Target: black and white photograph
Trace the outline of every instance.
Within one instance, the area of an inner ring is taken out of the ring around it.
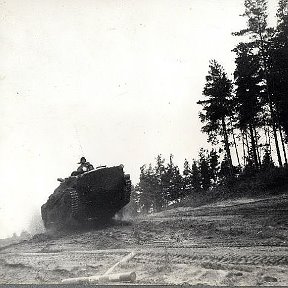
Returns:
[[[0,260],[0,285],[27,284],[104,285],[126,285],[279,286],[288,287],[288,0],[0,0]]]

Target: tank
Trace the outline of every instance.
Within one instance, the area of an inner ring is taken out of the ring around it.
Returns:
[[[41,213],[44,225],[46,229],[54,228],[59,229],[73,227],[90,223],[96,223],[110,220],[118,212],[130,201],[131,187],[130,174],[124,174],[123,165],[111,167],[101,167],[77,176],[71,176],[62,181],[62,182],[49,197],[47,201],[41,208]]]

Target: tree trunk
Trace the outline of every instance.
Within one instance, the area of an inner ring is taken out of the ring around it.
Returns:
[[[265,139],[265,143],[266,149],[269,149],[269,152],[271,156],[271,142],[269,130],[269,126],[264,126]]]
[[[280,124],[279,126],[280,138],[281,140],[283,152],[285,161],[285,165],[286,167],[288,163],[287,162],[287,157],[286,150],[285,146],[284,139],[282,131]]]
[[[222,117],[222,125],[224,141],[225,149],[229,165],[230,171],[231,175],[232,173],[232,160],[230,151],[229,142],[227,131],[226,125],[224,117]]]
[[[253,157],[255,167],[257,168],[259,167],[258,162],[257,154],[256,150],[256,146],[255,139],[253,131],[253,127],[251,123],[249,123],[249,129],[251,141],[251,145]]]
[[[272,126],[274,138],[275,144],[278,160],[279,166],[282,167],[282,161],[279,146],[278,142],[277,131],[275,122],[275,118],[272,103],[270,97],[269,95],[269,98],[269,104],[272,121]],[[267,85],[267,91],[268,89],[268,83]],[[267,94],[270,95],[271,94],[267,92]]]
[[[261,161],[258,142],[257,132],[255,126],[256,125],[253,125],[253,129],[255,138],[255,142],[257,155],[259,168],[261,168]]]
[[[245,140],[244,133],[245,132],[241,131],[242,137],[242,142],[243,152],[244,168],[246,165],[246,158],[245,145],[245,141],[244,143]]]
[[[233,140],[236,153],[237,161],[238,161],[238,165],[241,166],[238,152],[237,145],[236,141],[233,127],[231,118],[230,116],[230,121],[232,132]]]
[[[287,159],[286,150],[285,146],[284,139],[281,126],[279,116],[279,112],[278,105],[276,106],[277,110],[277,117],[280,136],[281,143],[282,145],[283,155],[284,153],[285,166],[287,166]]]
[[[269,150],[271,156],[272,153],[271,138],[270,132],[270,128],[268,125],[268,131],[267,129],[269,144]]]
[[[278,160],[279,166],[282,167],[282,161],[279,146],[277,134],[276,121],[275,112],[274,114],[273,104],[270,93],[270,89],[268,81],[268,72],[267,65],[264,53],[264,49],[263,42],[264,42],[262,34],[261,33],[259,34],[260,38],[260,56],[262,57],[264,72],[266,83],[266,92],[268,100],[269,107],[271,116],[273,133],[274,137],[275,144]]]
[[[246,129],[245,133],[245,137],[246,143],[245,142],[247,149],[247,158],[246,158],[248,161],[248,158],[250,162],[251,161],[250,157],[251,155],[250,154],[250,150],[248,136],[248,132]],[[249,162],[247,161],[247,165]]]

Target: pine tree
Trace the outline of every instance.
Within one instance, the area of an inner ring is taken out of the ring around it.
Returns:
[[[192,190],[192,171],[189,163],[187,159],[186,158],[184,162],[183,179],[183,189],[185,190],[185,194],[189,194]]]
[[[216,150],[214,149],[212,149],[209,153],[209,162],[210,178],[213,182],[213,184],[216,184],[218,179],[219,165],[219,155],[218,155]]]
[[[262,162],[262,167],[260,167],[264,170],[266,170],[274,167],[274,163],[272,159],[271,154],[269,150],[270,149],[265,149],[265,150]]]
[[[139,213],[141,209],[140,204],[140,194],[139,185],[138,183],[135,187],[132,185],[130,200],[129,204],[124,208],[129,214],[131,216],[135,216]]]
[[[260,62],[263,72],[263,81],[266,87],[265,91],[266,99],[270,111],[272,122],[272,126],[274,137],[275,144],[279,165],[282,166],[282,161],[279,146],[277,132],[277,114],[275,111],[275,100],[272,96],[270,84],[268,64],[269,60],[269,55],[268,51],[269,43],[273,30],[267,26],[267,0],[245,0],[244,4],[245,8],[245,13],[241,16],[247,17],[247,27],[239,32],[233,33],[233,35],[240,36],[249,36],[249,42],[245,44],[250,48],[252,48],[256,55],[258,55],[261,60]]]
[[[199,101],[197,103],[203,105],[203,112],[200,112],[200,116],[201,122],[206,123],[202,128],[202,131],[208,134],[209,138],[207,140],[213,143],[217,143],[217,136],[222,134],[226,154],[228,159],[230,167],[232,171],[232,161],[229,142],[227,127],[227,119],[231,114],[232,89],[232,85],[231,80],[228,79],[223,67],[214,60],[210,61],[208,74],[206,77],[206,83],[203,92],[203,94],[207,100]]]
[[[226,155],[225,155],[220,165],[219,175],[220,183],[224,183],[226,179],[230,177],[231,175],[231,170],[229,164],[229,160],[228,160]]]
[[[152,210],[154,209],[155,211],[155,191],[157,188],[157,180],[156,178],[151,164],[150,163],[147,169],[145,164],[140,169],[141,174],[140,172],[139,190],[140,194],[139,198],[140,208],[144,213],[148,213]]]
[[[251,140],[251,147],[254,165],[258,168],[259,167],[259,163],[257,155],[257,144],[255,129],[262,110],[261,96],[263,92],[263,88],[261,84],[263,77],[258,56],[252,53],[252,49],[243,43],[241,43],[232,51],[236,52],[237,56],[235,61],[236,67],[234,74],[236,88],[236,92],[234,100],[235,108],[238,118],[238,127],[243,131],[249,131],[249,135]]]
[[[210,188],[211,184],[211,176],[209,166],[209,161],[207,155],[206,156],[207,152],[202,148],[200,149],[199,158],[199,166],[201,178],[201,185],[203,190],[206,191]]]
[[[165,173],[162,178],[163,180],[163,186],[166,193],[166,196],[169,201],[179,201],[182,196],[184,195],[183,186],[183,181],[178,166],[176,166],[173,162],[173,156],[171,153],[170,158],[170,160],[165,169]]]
[[[157,181],[158,186],[155,192],[156,194],[155,200],[156,202],[156,210],[159,211],[167,207],[167,198],[165,195],[165,191],[163,185],[163,178],[165,174],[165,160],[162,156],[161,154],[157,156],[156,161],[156,165],[154,169],[155,170],[155,174]]]
[[[278,21],[274,36],[270,42],[269,51],[268,67],[269,71],[269,82],[271,89],[271,93],[275,103],[276,107],[277,115],[276,115],[279,128],[280,135],[285,162],[287,166],[287,160],[286,149],[284,143],[284,137],[282,129],[286,135],[286,141],[288,141],[288,96],[287,98],[288,85],[287,81],[288,77],[288,0],[280,0],[278,5],[277,17]]]
[[[191,172],[191,183],[193,191],[198,192],[202,191],[201,190],[201,177],[197,161],[195,160],[194,160],[192,165]]]

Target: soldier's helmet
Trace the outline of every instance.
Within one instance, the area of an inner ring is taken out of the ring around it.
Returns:
[[[80,162],[76,164],[81,164],[86,162],[86,158],[85,157],[81,157]]]

